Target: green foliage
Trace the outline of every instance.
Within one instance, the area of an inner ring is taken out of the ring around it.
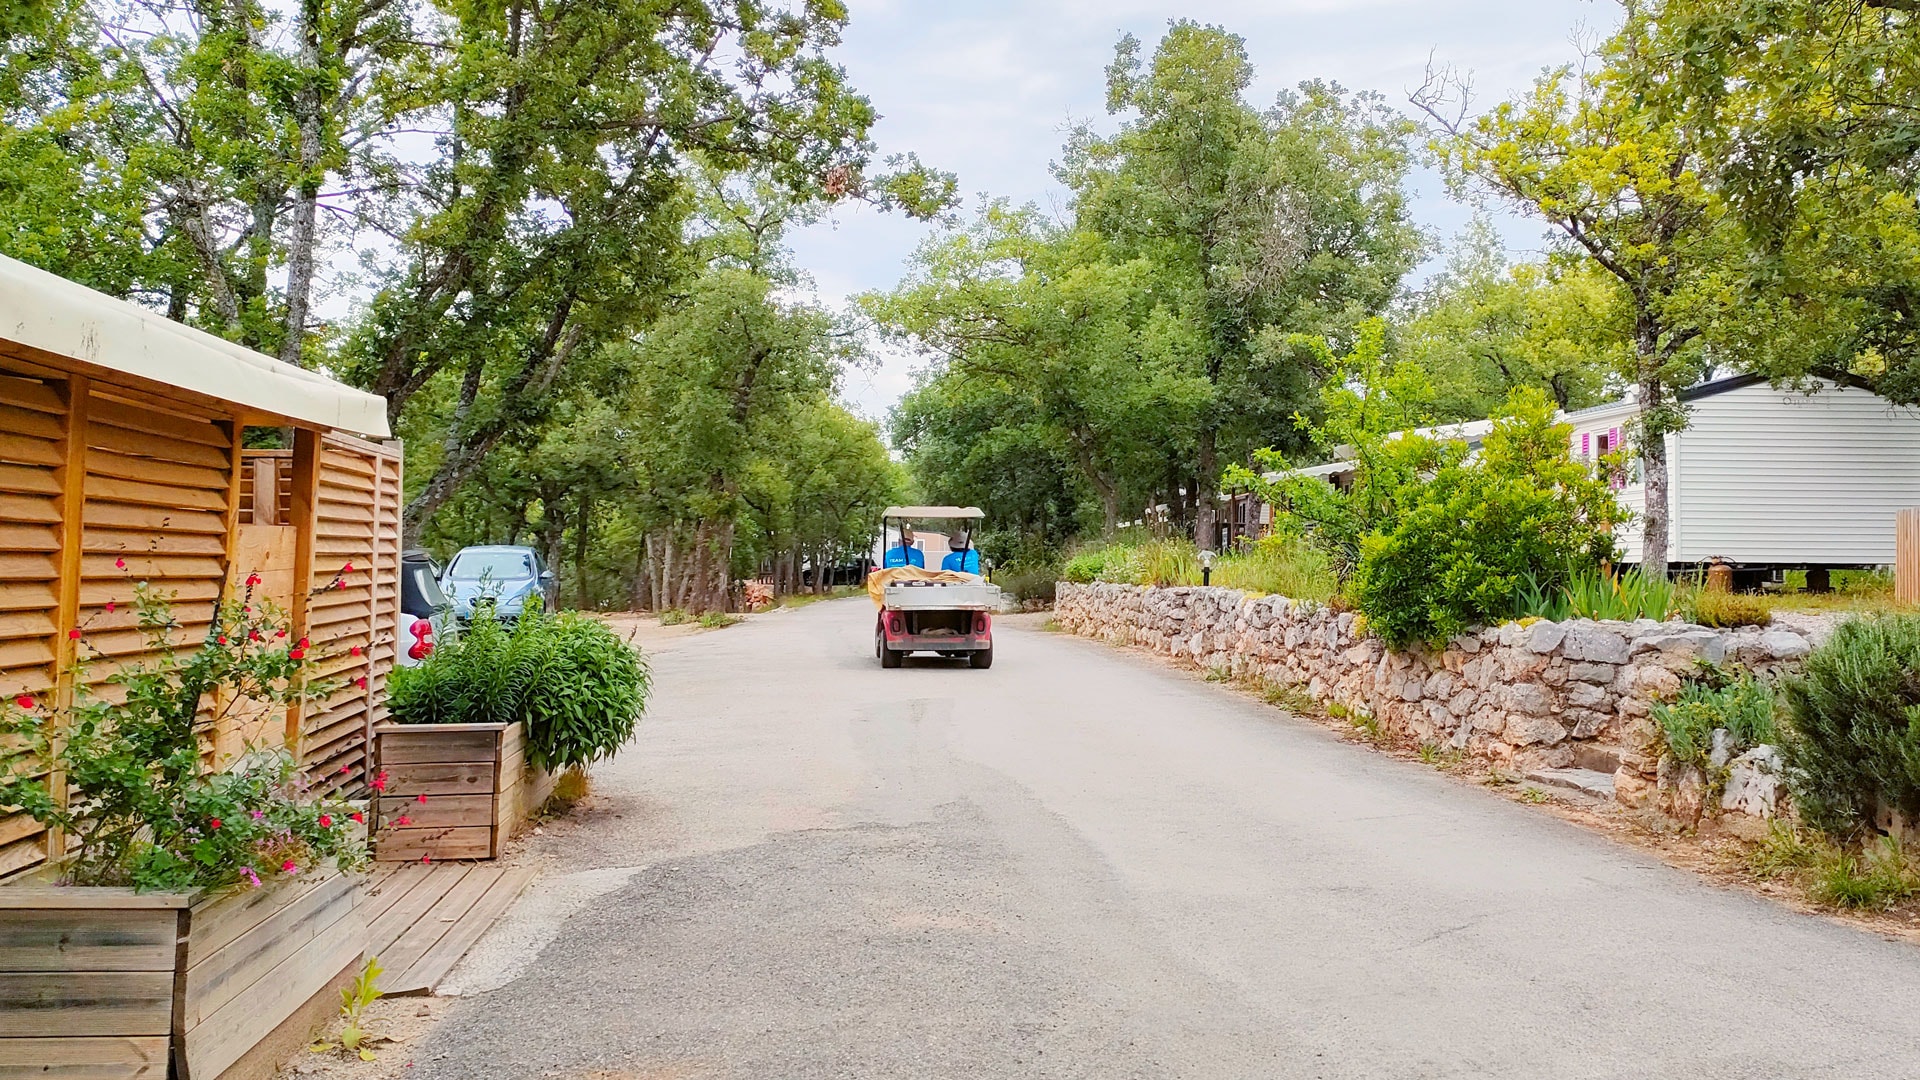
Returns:
[[[1705,626],[1719,628],[1768,625],[1772,618],[1770,606],[1764,597],[1717,590],[1699,588],[1690,591],[1685,598],[1683,606],[1687,620]]]
[[[1756,745],[1777,743],[1778,733],[1775,723],[1775,697],[1770,685],[1748,676],[1740,676],[1719,687],[1699,682],[1688,683],[1674,703],[1654,703],[1651,713],[1663,732],[1668,754],[1682,764],[1706,766],[1714,729],[1726,729],[1735,755]]]
[[[631,739],[649,691],[649,675],[636,650],[601,622],[583,615],[522,615],[511,630],[482,615],[455,641],[438,648],[416,667],[395,669],[389,681],[389,707],[396,723],[523,723],[528,760],[537,767],[550,770],[587,765],[613,754]]]
[[[1744,861],[1749,872],[1764,881],[1813,867],[1818,861],[1824,849],[1822,845],[1810,839],[1795,825],[1787,821],[1777,819],[1770,822],[1767,835],[1745,854]]]
[[[1444,451],[1430,477],[1408,479],[1395,497],[1396,512],[1361,539],[1361,559],[1348,591],[1372,630],[1396,648],[1413,641],[1442,642],[1473,625],[1494,623],[1508,616],[1522,587],[1558,584],[1567,575],[1599,566],[1614,550],[1606,524],[1621,515],[1606,483],[1569,454],[1569,426],[1552,421],[1553,407],[1539,391],[1521,391],[1486,436],[1480,456],[1468,462],[1460,451]]]
[[[1598,620],[1630,621],[1642,619],[1664,621],[1677,610],[1677,590],[1669,578],[1633,570],[1620,574],[1605,573],[1597,569],[1584,569],[1570,575],[1566,588],[1569,612],[1574,617]]]
[[[1813,867],[1809,893],[1816,901],[1840,908],[1860,910],[1884,910],[1920,894],[1920,869],[1893,837],[1885,837],[1859,854],[1836,849],[1823,854]]]
[[[73,629],[82,659],[74,671],[75,701],[67,710],[25,694],[0,708],[0,806],[19,807],[40,824],[65,830],[74,854],[61,870],[72,884],[131,886],[140,890],[193,891],[295,876],[329,860],[348,870],[365,863],[365,846],[349,822],[353,807],[307,796],[296,762],[285,751],[251,751],[224,772],[202,770],[202,735],[241,708],[275,708],[327,696],[338,684],[306,678],[307,641],[289,641],[283,613],[246,595],[223,600],[200,647],[181,655],[170,600],[143,582],[136,586],[136,618],[151,658],[123,666],[106,679],[117,693],[96,697],[83,659],[94,652],[83,628]],[[68,800],[57,803],[45,777],[49,762],[65,774]],[[219,703],[210,717],[201,709],[210,694]]]
[[[992,573],[992,581],[1017,601],[1036,601],[1050,604],[1054,601],[1056,585],[1063,570],[1056,564],[1042,563],[1038,564],[1016,564],[996,569]]]
[[[1920,616],[1881,616],[1851,619],[1806,658],[1800,673],[1784,680],[1781,689],[1789,722],[1782,745],[1789,781],[1802,819],[1815,828],[1838,835],[1872,823],[1881,808],[1897,810],[1911,820],[1920,819],[1920,677]]]
[[[384,973],[376,958],[370,956],[355,979],[341,990],[340,1029],[334,1040],[315,1043],[309,1048],[315,1052],[325,1052],[337,1049],[365,1061],[377,1060],[371,1044],[377,1040],[366,1027],[366,1010],[383,995],[377,982]]]
[[[701,615],[698,621],[700,626],[707,629],[721,629],[736,625],[742,621],[740,617],[717,611],[711,611]]]
[[[669,608],[658,613],[658,622],[664,626],[680,625],[690,621],[691,616],[683,610],[675,608]]]
[[[1324,554],[1294,537],[1271,536],[1242,546],[1214,558],[1211,580],[1213,585],[1299,600],[1326,601],[1335,593],[1336,583]],[[1059,570],[1063,580],[1079,583],[1098,581],[1140,585],[1189,586],[1202,584],[1203,576],[1198,547],[1186,540],[1148,539],[1136,542],[1110,544],[1077,552]]]

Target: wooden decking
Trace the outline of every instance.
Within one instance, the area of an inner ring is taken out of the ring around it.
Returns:
[[[385,972],[380,981],[381,990],[388,995],[428,994],[497,918],[508,910],[534,877],[532,870],[507,868],[485,863],[414,864],[377,871],[363,889],[360,905],[369,928],[368,955],[377,958]]]

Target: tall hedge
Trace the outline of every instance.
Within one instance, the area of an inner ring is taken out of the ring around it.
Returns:
[[[1880,616],[1852,620],[1839,627],[1830,639],[1807,657],[1800,675],[1785,680],[1781,688],[1790,725],[1782,746],[1795,798],[1804,821],[1827,832],[1844,833],[1871,822],[1882,806],[1900,811],[1910,820],[1920,819],[1920,616]]]

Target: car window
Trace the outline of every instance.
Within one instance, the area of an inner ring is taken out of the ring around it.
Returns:
[[[531,559],[528,553],[509,551],[466,551],[457,555],[449,570],[449,577],[461,580],[475,580],[488,579],[496,581],[523,580],[534,576]]]
[[[449,602],[434,575],[430,562],[409,560],[402,563],[402,610],[408,614],[423,617],[447,606]]]

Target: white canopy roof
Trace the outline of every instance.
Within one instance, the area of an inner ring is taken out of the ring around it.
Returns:
[[[374,437],[389,436],[385,400],[314,372],[303,370],[174,321],[141,306],[107,296],[14,259],[0,255],[0,338],[111,370],[167,384],[290,419]]]
[[[938,506],[889,506],[883,513],[883,518],[977,519],[985,518],[984,511],[976,507]]]

